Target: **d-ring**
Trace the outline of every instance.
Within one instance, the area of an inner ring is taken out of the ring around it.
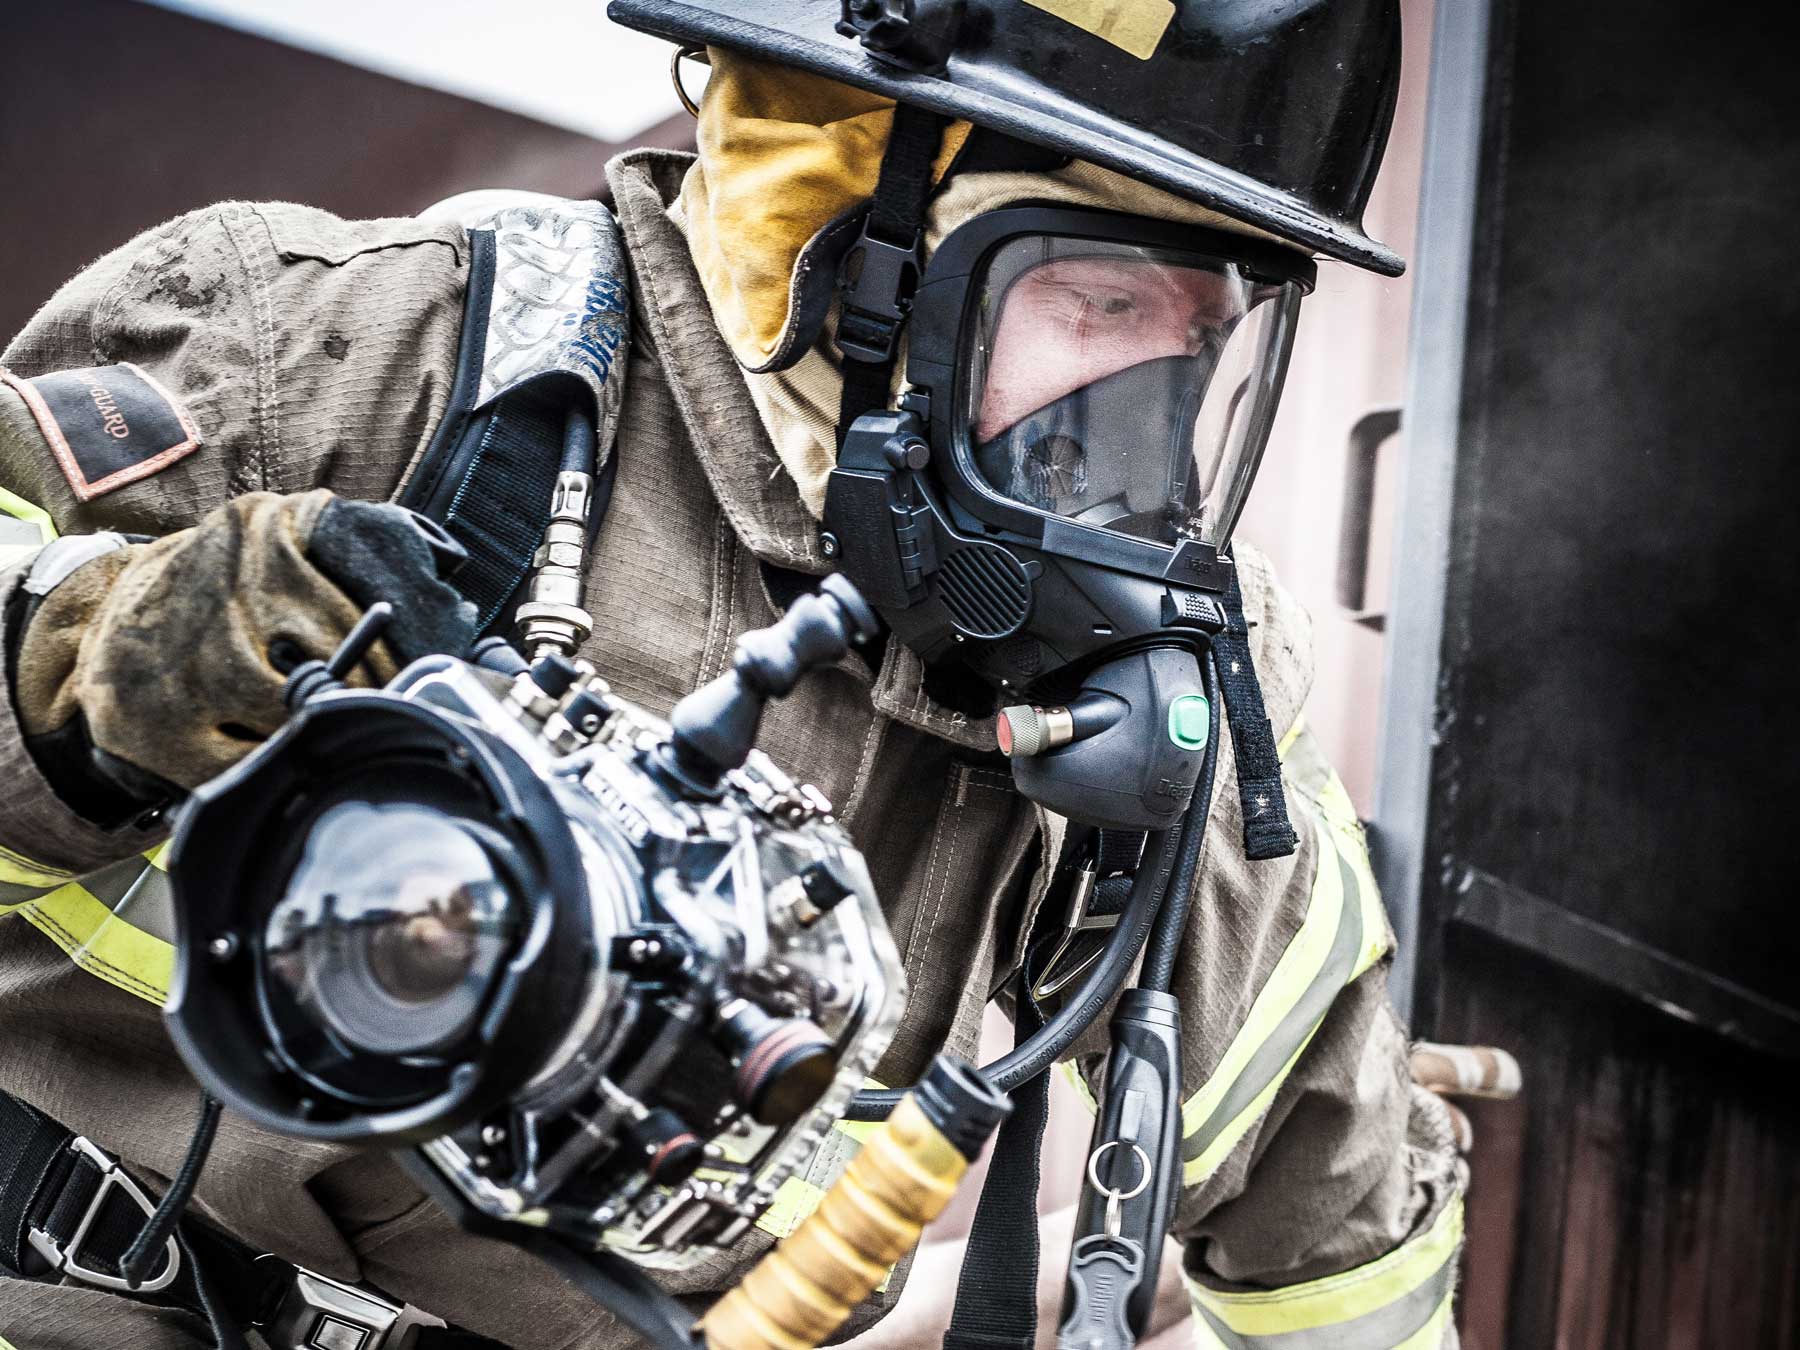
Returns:
[[[685,58],[697,59],[701,64],[711,65],[703,45],[687,44],[677,48],[671,57],[670,70],[671,81],[678,98],[683,107],[692,117],[699,118],[699,107],[686,90],[681,79],[680,62]]]
[[[1145,1190],[1151,1180],[1151,1163],[1145,1150],[1135,1142],[1128,1144],[1140,1164],[1140,1176],[1135,1186],[1127,1191],[1121,1191],[1102,1183],[1097,1173],[1098,1163],[1108,1150],[1125,1141],[1111,1140],[1104,1143],[1090,1154],[1087,1170],[1089,1181],[1097,1192],[1119,1201],[1133,1198]]]

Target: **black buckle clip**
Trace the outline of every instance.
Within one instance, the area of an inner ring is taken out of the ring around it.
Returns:
[[[869,364],[883,363],[891,360],[901,327],[908,315],[924,262],[923,231],[917,232],[907,245],[894,244],[873,234],[866,219],[858,240],[845,257],[840,282],[842,305],[836,342],[845,358]]]
[[[291,1350],[391,1350],[403,1342],[407,1332],[406,1307],[365,1290],[299,1267],[292,1267],[292,1276],[275,1311],[260,1326],[269,1345]],[[273,1257],[258,1258],[284,1265]]]

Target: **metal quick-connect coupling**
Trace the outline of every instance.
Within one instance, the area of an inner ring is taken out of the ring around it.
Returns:
[[[564,471],[557,475],[549,526],[536,553],[526,601],[518,607],[515,624],[520,644],[532,660],[552,651],[571,657],[592,631],[593,620],[581,603],[594,478],[587,473]]]

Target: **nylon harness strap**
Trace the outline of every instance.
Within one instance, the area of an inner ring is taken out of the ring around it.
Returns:
[[[923,257],[923,223],[946,118],[902,101],[896,105],[894,122],[860,238],[847,253],[839,290],[840,304],[837,343],[843,362],[838,440],[840,445],[858,416],[887,407],[896,358],[898,336],[909,308]]]
[[[1048,1116],[1049,1074],[1045,1071],[1012,1091],[1013,1108],[998,1132],[974,1221],[968,1237],[952,1317],[943,1344],[946,1350],[1031,1350],[1036,1335],[1039,1244],[1037,1210],[1042,1142]],[[1022,1044],[1040,1025],[1034,1005],[1022,989],[1015,1017],[1015,1044]]]
[[[497,261],[494,231],[473,229],[469,234],[471,260],[457,361],[448,403],[427,447],[396,501],[437,521],[468,551],[468,560],[451,580],[460,594],[476,605],[482,632],[500,632],[506,627],[550,520],[557,475],[562,466],[571,399],[591,405],[591,397],[573,376],[559,375],[528,382],[478,410],[473,406],[479,394]],[[615,456],[608,456],[602,474],[616,473]],[[595,488],[611,491],[609,476]]]
[[[125,1256],[144,1229],[150,1213],[118,1178],[117,1162],[31,1105],[0,1091],[0,1276],[52,1283],[64,1277],[32,1239],[33,1232],[66,1256],[70,1280],[97,1285],[84,1275],[120,1279]],[[204,1319],[219,1350],[246,1350],[241,1328],[262,1325],[272,1316],[297,1275],[294,1265],[257,1251],[190,1215],[182,1220],[175,1234],[179,1258],[175,1279],[159,1290],[149,1288],[169,1269],[166,1256],[154,1261],[139,1291],[113,1290],[117,1297],[185,1312]],[[453,1328],[420,1328],[414,1350],[505,1350],[497,1342]],[[153,1202],[153,1188],[137,1184],[145,1199]]]
[[[1229,569],[1230,581],[1224,599],[1225,629],[1213,638],[1220,674],[1220,693],[1231,731],[1243,825],[1243,844],[1246,857],[1255,861],[1291,856],[1299,841],[1287,812],[1277,745],[1252,660],[1242,596],[1235,565]]]

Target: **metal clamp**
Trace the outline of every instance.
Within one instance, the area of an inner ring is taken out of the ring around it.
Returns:
[[[69,1146],[97,1166],[102,1172],[99,1184],[71,1238],[64,1245],[44,1229],[33,1226],[28,1233],[28,1241],[60,1274],[87,1284],[116,1291],[143,1294],[158,1292],[168,1287],[178,1276],[182,1258],[173,1236],[166,1242],[167,1265],[162,1273],[146,1279],[134,1288],[124,1279],[81,1265],[78,1258],[85,1240],[113,1188],[121,1189],[142,1211],[147,1222],[155,1212],[155,1207],[141,1187],[105,1152],[84,1136],[75,1136]]]
[[[1072,882],[1068,915],[1057,945],[1030,992],[1033,1000],[1042,1000],[1058,993],[1087,970],[1099,956],[1101,948],[1097,947],[1084,958],[1059,974],[1056,969],[1069,952],[1079,934],[1086,932],[1105,932],[1117,926],[1118,914],[1094,915],[1087,909],[1097,890],[1098,874],[1090,864],[1076,872]]]

